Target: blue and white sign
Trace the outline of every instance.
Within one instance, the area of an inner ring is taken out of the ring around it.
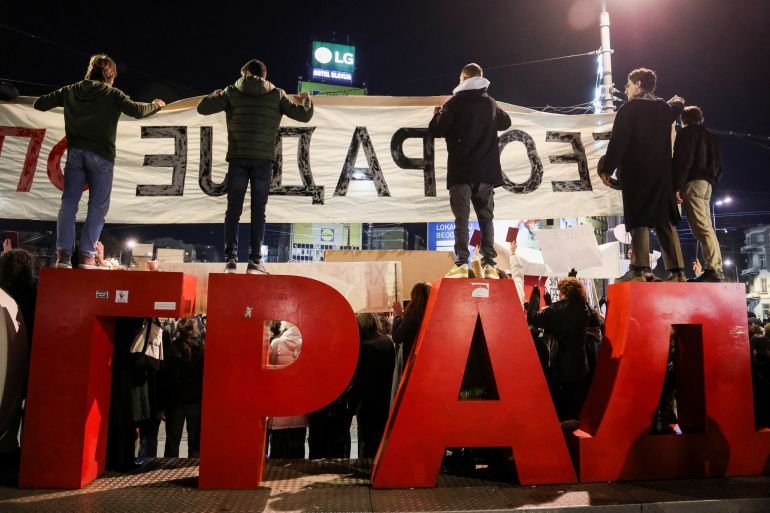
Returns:
[[[449,251],[454,252],[455,237],[454,234],[455,222],[428,222],[428,239],[427,250]],[[469,239],[475,230],[479,229],[478,221],[469,221]]]

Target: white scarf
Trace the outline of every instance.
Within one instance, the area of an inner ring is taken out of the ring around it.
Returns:
[[[483,89],[487,89],[490,85],[490,81],[482,77],[478,76],[469,78],[464,81],[460,82],[460,84],[453,89],[453,95],[463,91]]]

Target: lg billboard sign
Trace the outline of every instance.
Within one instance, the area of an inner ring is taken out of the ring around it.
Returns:
[[[312,43],[311,76],[315,79],[320,79],[324,81],[335,81],[348,83],[352,83],[355,66],[355,46],[344,45],[315,41]]]

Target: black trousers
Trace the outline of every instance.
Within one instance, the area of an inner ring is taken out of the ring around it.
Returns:
[[[481,243],[482,265],[496,266],[495,259],[497,255],[494,246],[494,228],[493,224],[494,212],[494,185],[481,183],[479,184],[456,184],[449,189],[451,209],[455,218],[455,264],[460,265],[467,264],[470,256],[469,247],[469,234],[468,225],[470,213],[470,205],[472,204],[478,219],[481,233]]]
[[[238,225],[242,212],[247,187],[251,182],[251,196],[250,253],[249,258],[256,262],[260,262],[261,256],[261,248],[265,230],[265,211],[272,177],[273,161],[261,159],[234,159],[229,162],[228,177],[227,209],[225,219],[225,258],[237,260],[238,246]]]

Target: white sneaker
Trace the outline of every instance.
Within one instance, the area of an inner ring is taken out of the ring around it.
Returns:
[[[443,277],[448,278],[469,278],[469,269],[467,264],[460,265],[454,265],[450,271]]]
[[[499,279],[500,277],[497,268],[488,264],[483,266],[483,279]]]
[[[247,274],[258,274],[267,275],[269,274],[261,262],[255,262],[250,259],[247,266]]]

